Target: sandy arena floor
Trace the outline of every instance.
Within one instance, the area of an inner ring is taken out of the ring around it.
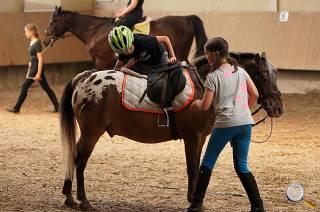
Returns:
[[[0,91],[0,211],[74,211],[63,206],[64,198],[61,192],[64,180],[59,135],[58,115],[50,112],[53,108],[45,93],[37,86],[31,88],[28,98],[22,108],[21,113],[17,115],[6,112],[5,108],[13,105],[17,98],[19,91]],[[98,143],[89,161],[85,174],[86,189],[88,198],[96,211],[181,211],[188,206],[186,198],[187,180],[183,143],[179,141],[173,141],[151,145],[143,144],[121,137],[110,139],[108,135],[104,135]],[[320,211],[320,94],[313,93],[306,95],[284,95],[285,115],[279,119],[274,119],[274,130],[271,140],[262,144],[252,144],[250,155],[250,166],[257,179],[267,211]],[[231,149],[229,144],[220,157],[209,186],[205,202],[207,211],[249,211],[249,205],[246,195],[233,169]],[[319,205],[316,209],[311,210],[303,202],[293,203],[286,200],[285,193],[288,183],[299,182],[305,186],[305,198]],[[257,139],[261,139],[267,136],[269,124],[255,128],[252,136]],[[60,98],[62,91],[62,87],[54,88]]]

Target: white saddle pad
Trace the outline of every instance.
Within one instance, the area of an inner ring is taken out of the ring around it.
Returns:
[[[147,87],[147,80],[142,78],[138,78],[127,74],[125,74],[122,84],[122,103],[125,108],[131,110],[145,112],[156,113],[160,113],[161,111],[160,105],[151,101],[146,94],[141,104],[139,101]],[[186,78],[186,85],[184,89],[176,96],[172,103],[173,108],[174,112],[178,112],[184,109],[192,100],[194,96],[194,86],[189,73],[187,70],[184,70],[184,74]]]

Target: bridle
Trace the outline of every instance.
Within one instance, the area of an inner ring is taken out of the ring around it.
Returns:
[[[47,31],[49,30],[45,30],[45,35],[50,36],[50,42],[48,46],[52,47],[53,43],[59,39],[61,38],[63,39],[67,37],[73,36],[72,32],[71,34],[64,35],[64,33],[61,33],[61,35],[57,35],[59,34],[52,32]],[[106,23],[103,21],[102,23],[98,24],[98,25],[88,29],[81,31],[80,34],[82,34],[96,29],[101,27],[101,26]]]
[[[251,114],[253,115],[257,114],[263,107],[266,111],[267,108],[272,106],[272,104],[270,100],[270,97],[275,96],[281,96],[281,92],[277,89],[271,92],[265,92],[265,91],[261,86],[262,83],[260,78],[259,77],[257,72],[254,72],[253,78],[256,83],[257,88],[259,92],[259,96],[257,100],[257,103],[260,105],[258,109],[257,109]],[[265,120],[268,116],[266,115],[264,118],[257,122],[256,122],[254,126],[255,126],[265,121]]]
[[[281,96],[281,92],[277,89],[271,92],[265,92],[265,91],[261,86],[263,82],[261,82],[261,80],[259,77],[257,72],[254,72],[253,79],[255,80],[257,88],[259,92],[259,98],[258,96],[257,102],[260,106],[252,113],[252,117],[253,116],[258,113],[261,109],[266,109],[272,107],[272,102],[270,101],[270,97],[275,96]],[[270,117],[270,129],[269,134],[265,140],[259,141],[252,140],[252,142],[257,143],[263,143],[269,140],[272,134],[273,130],[273,119],[274,118]],[[258,125],[261,123],[265,123],[265,121],[268,117],[268,115],[265,115],[262,119],[256,122],[253,126],[253,127]]]

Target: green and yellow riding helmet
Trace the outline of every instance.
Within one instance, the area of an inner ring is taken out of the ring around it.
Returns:
[[[108,41],[110,46],[113,51],[119,54],[123,53],[131,47],[134,40],[134,37],[132,32],[128,27],[124,26],[118,26],[120,27],[116,27],[109,33],[108,37]]]

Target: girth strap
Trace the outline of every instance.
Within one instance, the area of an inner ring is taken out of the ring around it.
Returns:
[[[168,73],[166,73],[163,78],[162,85],[161,98],[160,102],[161,100],[161,109],[165,109],[163,108],[166,107],[166,103],[165,101],[167,88],[168,82]]]

